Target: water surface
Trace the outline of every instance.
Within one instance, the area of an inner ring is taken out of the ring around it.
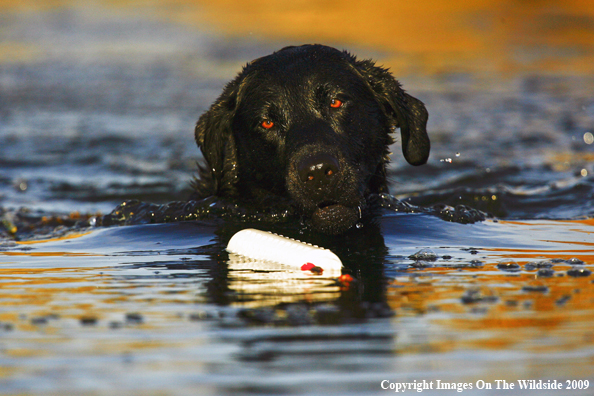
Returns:
[[[265,15],[269,30],[251,21],[239,27],[236,13],[218,13],[211,3],[159,2],[142,8],[104,3],[50,3],[42,9],[27,2],[2,10],[0,37],[0,392],[4,394],[350,394],[380,393],[382,381],[448,381],[474,384],[465,394],[509,395],[511,391],[497,390],[495,380],[594,380],[593,284],[594,256],[594,80],[591,75],[590,13],[574,1],[560,10],[511,6],[508,23],[486,9],[436,7],[426,20],[415,6],[385,10],[386,17],[399,10],[416,16],[371,40],[367,16],[342,36],[319,31],[296,33],[273,6]],[[446,221],[438,216],[385,209],[382,216],[345,236],[316,240],[340,255],[353,282],[343,282],[331,273],[318,275],[268,265],[230,261],[224,246],[234,231],[249,226],[275,230],[306,239],[312,237],[292,224],[250,224],[217,219],[101,228],[96,220],[129,198],[155,203],[185,200],[200,155],[193,141],[193,124],[243,63],[291,43],[323,40],[390,65],[410,93],[424,101],[430,112],[431,157],[426,167],[407,166],[396,143],[389,175],[392,195],[415,206],[444,208],[465,205],[491,214],[488,220],[467,224]],[[343,15],[322,6],[317,12],[286,11],[306,26],[319,25],[316,15],[325,12],[335,22]],[[404,27],[435,27],[435,40],[419,34],[412,45],[386,36],[402,37]],[[493,384],[494,390],[476,390],[478,380]],[[346,14],[366,16],[354,4]],[[572,395],[591,394],[591,389],[572,391]],[[437,18],[450,11],[457,18]],[[497,21],[495,30],[486,22]]]

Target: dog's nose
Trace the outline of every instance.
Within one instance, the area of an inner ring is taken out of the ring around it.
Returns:
[[[297,170],[301,181],[307,187],[313,189],[321,189],[329,184],[337,177],[340,170],[339,163],[337,159],[331,155],[326,153],[321,153],[309,156],[301,160],[298,164]]]

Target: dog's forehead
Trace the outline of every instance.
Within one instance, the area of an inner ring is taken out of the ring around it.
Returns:
[[[298,65],[306,65],[314,63],[319,65],[340,63],[348,60],[351,57],[346,53],[330,47],[319,45],[306,45],[298,47],[287,47],[281,50],[254,60],[248,64],[262,68],[267,68],[290,67]]]
[[[356,74],[347,56],[336,50],[325,47],[304,49],[296,46],[297,50],[283,50],[262,58],[257,59],[249,64],[244,71],[244,76],[247,84],[262,87],[263,85],[283,87],[291,86],[302,87],[318,83],[322,83],[332,85],[346,82],[349,78],[356,79]]]

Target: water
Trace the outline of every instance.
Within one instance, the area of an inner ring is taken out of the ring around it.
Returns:
[[[381,382],[441,381],[472,384],[466,395],[510,395],[510,390],[496,389],[497,380],[584,380],[594,381],[593,283],[594,259],[594,146],[590,135],[594,130],[594,79],[586,74],[521,73],[495,78],[469,72],[403,77],[404,87],[428,105],[433,152],[427,166],[408,167],[395,144],[390,176],[392,194],[407,204],[435,209],[416,214],[393,205],[374,221],[365,223],[348,235],[311,240],[339,254],[353,282],[340,281],[333,276],[230,261],[224,249],[232,233],[246,226],[269,228],[301,239],[315,238],[294,224],[223,221],[212,217],[199,221],[103,227],[96,221],[127,199],[136,199],[159,204],[186,199],[199,154],[193,140],[193,124],[243,63],[289,43],[248,37],[235,41],[209,31],[109,8],[82,5],[53,10],[2,14],[3,42],[30,44],[8,48],[0,63],[0,213],[4,221],[0,231],[0,394],[11,394],[369,394],[382,392]],[[493,217],[470,224],[445,221],[458,204],[490,213]],[[477,390],[477,381],[493,384],[493,390]],[[592,394],[589,388],[571,394]],[[363,55],[377,55],[364,47]],[[14,235],[9,224],[19,225]]]

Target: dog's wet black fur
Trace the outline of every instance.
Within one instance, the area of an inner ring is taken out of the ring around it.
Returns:
[[[428,114],[423,103],[404,92],[400,85],[388,71],[369,60],[358,60],[350,54],[323,45],[306,45],[297,47],[289,47],[251,62],[225,87],[222,94],[197,123],[195,131],[196,142],[202,151],[206,164],[200,168],[192,200],[212,196],[234,200],[251,207],[285,206],[301,214],[316,230],[329,234],[342,233],[356,224],[367,212],[369,194],[387,192],[386,165],[388,161],[388,146],[394,141],[392,135],[396,128],[400,128],[404,158],[412,165],[423,165],[429,157],[430,144],[426,129]]]

